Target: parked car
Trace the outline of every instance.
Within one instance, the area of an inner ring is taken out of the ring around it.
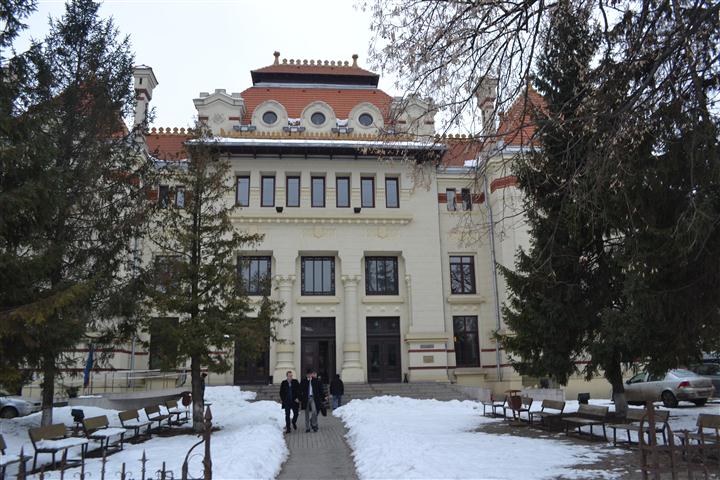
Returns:
[[[24,397],[11,395],[4,391],[0,390],[0,418],[5,418],[7,419],[31,414],[41,410],[41,402],[32,400]]]
[[[694,402],[698,407],[704,405],[713,394],[714,388],[710,379],[702,377],[687,369],[674,369],[669,371],[664,375],[657,376],[644,372],[636,375],[626,381],[625,392],[628,403],[634,404],[649,401],[662,401],[665,407],[676,407],[681,400]]]
[[[701,376],[709,378],[711,381],[715,390],[714,396],[720,396],[720,364],[714,363],[705,363],[696,365],[690,367],[690,370]]]

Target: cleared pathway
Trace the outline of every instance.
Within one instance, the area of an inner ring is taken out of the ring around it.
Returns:
[[[297,423],[298,429],[285,436],[290,455],[277,479],[357,479],[354,463],[351,455],[351,451],[344,438],[346,431],[343,423],[329,412],[327,417],[318,416],[319,432],[304,433],[304,414],[301,410]]]

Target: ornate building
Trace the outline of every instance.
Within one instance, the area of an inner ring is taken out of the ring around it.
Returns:
[[[269,344],[267,352],[254,362],[236,361],[233,371],[224,376],[210,375],[209,384],[280,382],[288,369],[300,372],[313,365],[326,380],[338,372],[346,382],[456,381],[468,385],[484,385],[500,391],[523,384],[491,335],[504,329],[500,308],[506,297],[504,284],[493,264],[513,266],[516,249],[527,242],[527,234],[518,207],[520,198],[513,177],[508,174],[507,161],[531,135],[521,114],[512,109],[499,121],[501,153],[490,155],[475,139],[435,136],[434,105],[418,98],[395,99],[378,88],[379,76],[358,66],[356,54],[350,62],[282,60],[276,51],[273,64],[251,71],[252,86],[237,94],[220,89],[193,99],[199,119],[211,127],[223,152],[231,161],[235,195],[227,200],[238,205],[233,221],[238,230],[264,234],[264,240],[252,250],[237,252],[238,269],[254,299],[261,299],[264,275],[273,279],[271,296],[285,302],[283,318],[292,321],[279,329],[280,342]],[[186,158],[183,143],[189,137],[184,129],[153,129],[145,135],[148,148],[160,161]],[[129,348],[115,353],[114,368],[154,368],[154,355],[162,346],[162,339],[149,336],[149,352]],[[150,67],[136,68],[137,122],[142,120],[157,82]],[[492,116],[495,87],[490,85],[479,99],[486,131],[494,131],[496,121]],[[181,202],[180,188],[158,185],[158,202]],[[163,252],[152,251],[145,242],[145,261],[152,261]],[[484,177],[477,178],[477,161],[487,161]]]

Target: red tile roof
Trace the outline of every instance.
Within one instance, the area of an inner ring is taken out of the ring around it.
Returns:
[[[151,154],[157,158],[164,160],[175,160],[188,158],[184,147],[183,143],[191,137],[188,133],[171,133],[168,128],[168,133],[159,133],[155,128],[151,132],[146,134],[146,142]]]
[[[482,147],[482,143],[480,141],[472,139],[463,139],[453,140],[450,139],[442,141],[448,146],[448,150],[443,159],[442,163],[446,166],[464,166],[466,160],[473,160],[477,158]]]
[[[251,72],[270,73],[293,73],[308,74],[331,75],[377,76],[377,74],[356,66],[340,65],[339,62],[335,65],[323,65],[317,64],[313,65],[307,63],[299,64],[301,63],[288,64],[284,63],[271,65],[254,70]]]
[[[532,145],[536,132],[536,126],[532,118],[533,112],[539,109],[542,111],[546,109],[546,103],[542,96],[533,88],[529,86],[526,94],[521,95],[512,105],[506,113],[501,115],[501,119],[498,130],[498,133],[506,145],[519,146]]]
[[[267,100],[275,100],[284,106],[290,118],[299,118],[305,107],[315,101],[323,101],[332,107],[338,119],[347,119],[351,110],[357,105],[363,102],[369,102],[378,107],[383,114],[387,123],[389,114],[392,97],[381,90],[375,89],[348,89],[326,88],[298,88],[276,87],[250,87],[240,94],[245,101],[246,113],[242,120],[242,124],[249,124],[254,110],[261,103]]]

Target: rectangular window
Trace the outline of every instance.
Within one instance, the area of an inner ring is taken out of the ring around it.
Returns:
[[[291,207],[300,207],[300,176],[290,176],[286,178],[286,206]]]
[[[350,177],[336,177],[336,206],[339,208],[345,208],[350,207]]]
[[[236,180],[237,180],[236,193],[236,203],[238,206],[245,207],[249,207],[250,185],[250,176],[238,176]]]
[[[238,271],[244,290],[247,295],[261,295],[265,296],[270,295],[271,286],[270,282],[271,274],[271,257],[267,256],[242,256],[238,258]]]
[[[453,316],[453,322],[454,344],[457,367],[480,367],[480,356],[478,326],[478,316]]]
[[[170,196],[170,189],[168,185],[159,185],[158,203],[161,208],[166,208],[169,206]]]
[[[275,204],[275,176],[263,176],[261,180],[261,207],[273,207]]]
[[[476,293],[475,283],[474,260],[474,256],[450,256],[451,293],[456,294],[472,294]]]
[[[361,206],[365,208],[375,208],[375,186],[373,177],[363,177],[361,180]]]
[[[185,187],[183,186],[177,186],[176,188],[175,203],[176,207],[181,209],[185,207]]]
[[[153,370],[174,371],[176,366],[178,351],[178,337],[176,331],[179,326],[179,319],[171,317],[152,318],[150,325],[150,338],[148,352],[149,368]]]
[[[154,257],[155,267],[154,271],[155,275],[155,282],[157,290],[164,293],[178,288],[180,284],[177,272],[181,261],[181,257],[176,255],[158,255]]]
[[[325,177],[312,177],[311,182],[311,207],[325,207]]]
[[[386,206],[388,208],[399,208],[399,178],[385,178],[385,184]]]
[[[333,257],[302,257],[301,262],[301,295],[335,295],[335,266]]]
[[[365,262],[365,273],[366,295],[398,295],[398,264],[397,257],[366,257]]]
[[[461,190],[462,202],[463,210],[468,211],[472,210],[472,196],[469,188],[464,188]]]
[[[456,194],[456,190],[454,189],[446,189],[446,193],[447,209],[449,211],[456,211],[457,209]]]

